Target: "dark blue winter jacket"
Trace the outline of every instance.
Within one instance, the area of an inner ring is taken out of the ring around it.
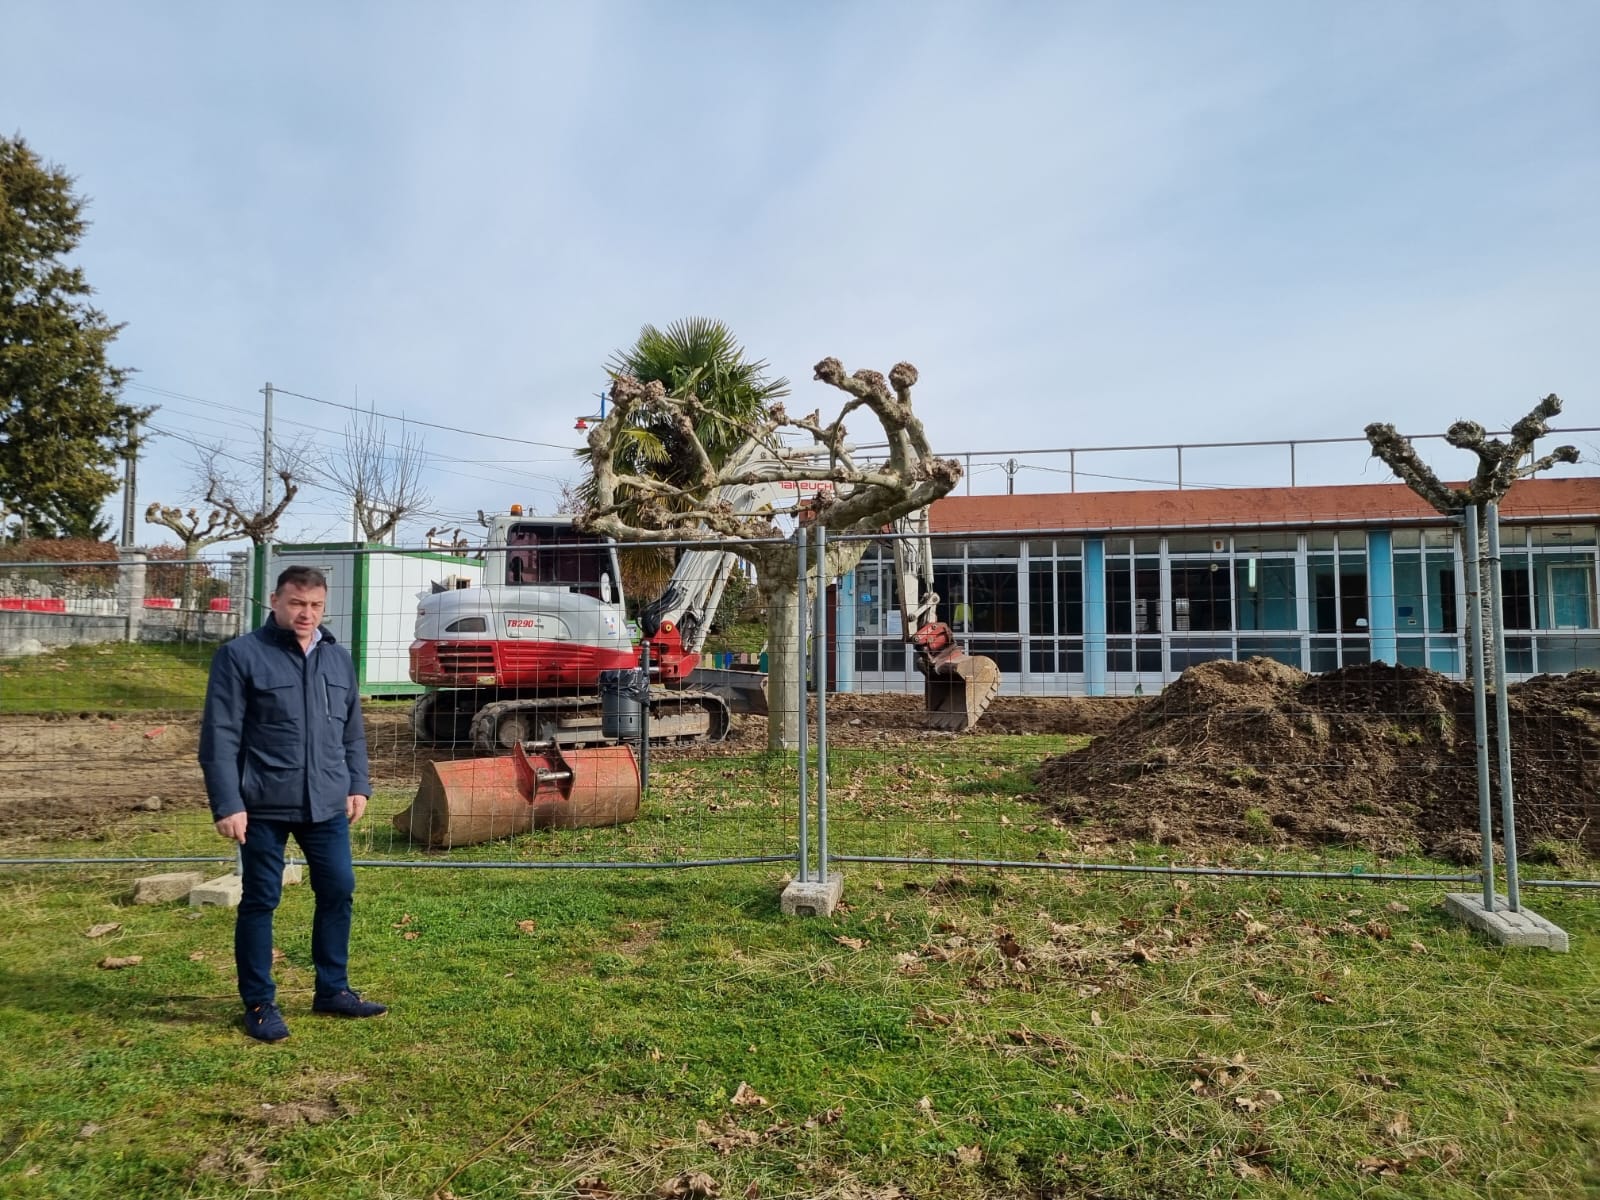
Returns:
[[[327,628],[309,655],[303,652],[292,630],[279,626],[270,615],[264,625],[219,647],[211,665],[199,746],[199,757],[213,818],[218,820],[242,811],[271,820],[322,821],[344,813],[349,795],[370,795],[367,749],[352,659]]]

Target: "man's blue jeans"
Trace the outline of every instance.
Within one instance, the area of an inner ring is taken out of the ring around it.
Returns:
[[[275,985],[272,977],[273,917],[280,900],[287,842],[291,833],[305,858],[315,899],[311,946],[317,995],[330,995],[348,988],[348,948],[355,883],[347,817],[342,815],[319,822],[293,822],[250,817],[242,850],[242,895],[236,918],[235,955],[240,994],[246,1006],[275,1002]]]

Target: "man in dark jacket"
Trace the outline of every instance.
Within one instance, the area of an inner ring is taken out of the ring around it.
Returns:
[[[356,678],[350,656],[320,624],[328,596],[325,576],[313,568],[293,565],[281,572],[270,600],[271,612],[263,626],[222,646],[215,655],[209,677],[198,755],[217,832],[239,844],[243,887],[235,928],[235,956],[247,1034],[261,1041],[282,1041],[290,1032],[276,1004],[272,974],[273,916],[280,899],[287,841],[292,834],[305,857],[315,898],[311,949],[315,972],[314,1012],[351,1017],[376,1017],[387,1010],[350,989],[346,972],[355,880],[348,829],[363,816],[370,792],[367,752]]]

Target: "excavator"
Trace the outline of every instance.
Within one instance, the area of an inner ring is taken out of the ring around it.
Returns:
[[[765,712],[764,677],[757,673],[701,668],[704,643],[737,556],[728,548],[686,549],[662,595],[641,610],[637,643],[627,619],[616,546],[610,539],[579,530],[571,516],[527,517],[515,508],[491,520],[480,587],[447,580],[419,600],[410,658],[411,678],[429,689],[412,707],[412,729],[419,743],[465,744],[501,758],[430,764],[413,810],[395,817],[397,826],[436,845],[453,845],[546,825],[613,823],[637,813],[637,769],[630,776],[607,729],[601,673],[635,671],[647,648],[651,685],[638,702],[647,710],[650,745],[721,741],[730,729],[732,711]],[[925,509],[896,521],[896,559],[903,624],[925,682],[926,725],[959,733],[973,727],[999,691],[999,670],[993,660],[964,652],[938,613]],[[724,486],[715,497],[738,513],[791,510],[827,484],[778,480]],[[737,451],[734,462],[747,467],[804,462],[816,452],[751,444]]]

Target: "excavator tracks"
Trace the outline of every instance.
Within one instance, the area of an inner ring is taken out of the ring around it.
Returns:
[[[440,711],[440,701],[428,696],[419,701],[413,716],[413,729],[419,741],[467,741],[480,752],[499,753],[526,741],[553,741],[564,747],[599,745],[616,740],[603,735],[601,700],[595,694],[496,700],[477,709],[468,724],[458,715]],[[727,736],[732,722],[729,707],[721,697],[709,692],[652,688],[649,694],[648,738],[653,748],[696,742],[719,742]]]

